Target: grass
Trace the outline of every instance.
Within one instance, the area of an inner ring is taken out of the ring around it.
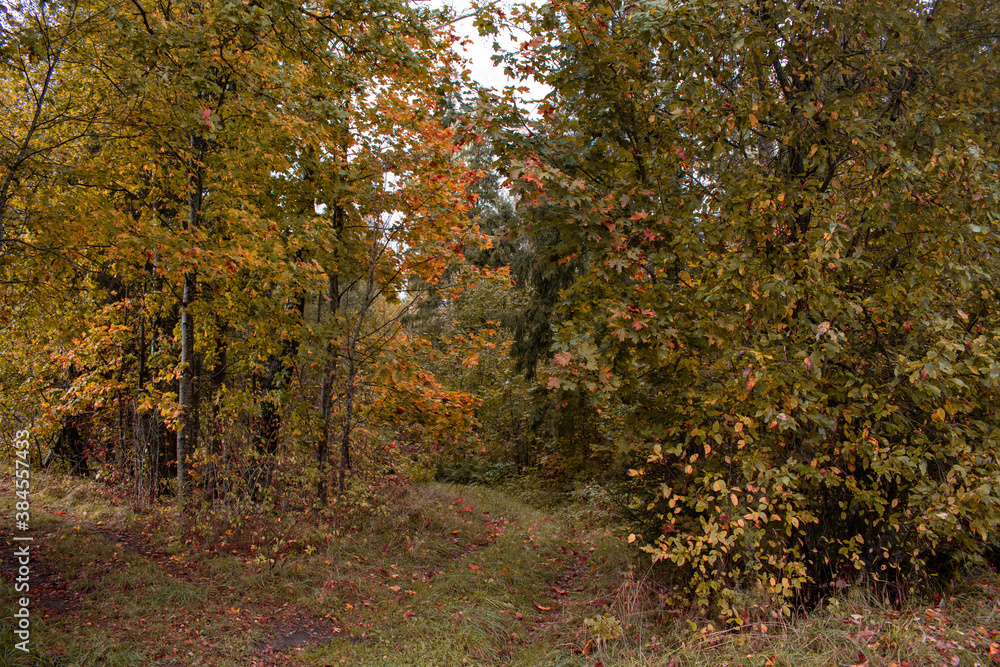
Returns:
[[[37,575],[33,582],[33,640],[39,650],[28,656],[16,652],[6,622],[0,642],[0,665],[214,665],[467,665],[648,667],[793,665],[797,667],[934,665],[985,666],[1000,662],[1000,584],[992,572],[980,571],[901,611],[858,593],[831,600],[824,607],[785,622],[752,623],[738,628],[721,628],[688,611],[666,608],[662,592],[609,521],[611,509],[593,488],[556,502],[542,492],[435,484],[359,489],[343,507],[318,514],[223,508],[183,521],[167,506],[137,514],[99,484],[38,473],[33,479],[32,519]],[[0,484],[0,510],[10,519],[14,500],[8,480]],[[13,590],[4,583],[2,617],[10,618]]]

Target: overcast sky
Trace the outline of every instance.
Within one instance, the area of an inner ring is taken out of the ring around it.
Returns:
[[[464,48],[464,56],[470,60],[469,68],[474,79],[484,85],[500,90],[509,85],[521,85],[529,87],[531,91],[525,98],[536,99],[544,95],[545,88],[532,81],[519,82],[505,76],[502,66],[494,66],[491,58],[494,54],[493,41],[497,41],[502,49],[516,49],[519,39],[503,34],[492,36],[481,37],[473,24],[473,17],[461,20],[455,24],[456,33],[467,37],[474,42]],[[470,0],[430,0],[433,5],[451,7],[457,16],[463,16],[472,12]]]

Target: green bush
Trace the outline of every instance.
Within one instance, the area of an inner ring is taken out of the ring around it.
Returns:
[[[548,239],[551,266],[580,266],[554,312],[554,362],[548,387],[589,399],[597,409],[621,404],[615,449],[633,468],[626,486],[635,518],[634,541],[685,584],[678,595],[736,619],[746,611],[733,606],[736,590],[766,592],[776,612],[859,581],[902,596],[914,582],[963,560],[979,560],[1000,517],[1000,422],[997,418],[1000,340],[997,282],[1000,253],[1000,151],[995,137],[998,9],[953,3],[909,4],[695,0],[675,3],[544,5],[525,26],[537,37],[512,63],[534,71],[555,91],[530,140],[512,134],[514,188],[529,236]]]

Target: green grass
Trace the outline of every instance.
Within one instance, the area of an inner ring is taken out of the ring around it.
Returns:
[[[908,609],[896,610],[862,594],[851,594],[783,623],[771,618],[738,628],[721,628],[690,612],[665,607],[665,596],[610,520],[611,508],[594,488],[558,497],[537,492],[433,484],[355,494],[350,503],[322,513],[240,514],[237,526],[208,513],[182,521],[169,506],[136,515],[96,483],[39,474],[35,479],[32,522],[39,561],[66,584],[58,594],[73,604],[34,621],[32,631],[43,653],[14,656],[5,626],[0,665],[205,665],[232,667],[250,664],[445,665],[680,667],[717,665],[823,667],[838,665],[990,665],[990,649],[1000,653],[999,583],[991,572],[979,572],[944,590],[938,599],[914,600]],[[8,486],[0,494],[0,510],[9,514],[15,501]],[[288,643],[306,631],[315,632],[312,644],[291,647]],[[9,586],[2,591],[7,605],[13,598]]]

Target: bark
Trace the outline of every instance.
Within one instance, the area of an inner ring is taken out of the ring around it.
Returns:
[[[180,328],[181,332],[181,373],[179,382],[178,401],[180,412],[176,441],[176,459],[178,505],[184,506],[187,480],[186,467],[186,459],[193,443],[193,402],[194,346],[194,318],[190,311],[190,307],[194,299],[196,274],[190,271],[185,274]]]
[[[185,271],[181,311],[180,333],[181,341],[181,371],[178,389],[178,405],[180,413],[176,438],[176,462],[178,507],[182,509],[186,498],[186,486],[187,482],[186,457],[192,451],[194,444],[194,398],[193,394],[194,362],[194,318],[191,309],[196,293],[196,272],[193,268]],[[189,160],[189,170],[187,178],[188,192],[188,216],[185,222],[185,231],[192,231],[198,227],[204,190],[204,175],[200,167],[196,168],[193,156],[195,152],[204,153],[204,141],[191,135],[189,141],[192,156]]]
[[[210,434],[209,438],[210,450],[210,458],[208,479],[210,495],[215,496],[219,493],[218,485],[219,477],[219,463],[222,459],[223,449],[218,400],[218,393],[225,384],[227,372],[227,346],[225,338],[227,328],[217,320],[219,343],[215,363],[212,369],[209,400],[210,410]]]
[[[317,464],[318,478],[316,491],[318,504],[323,508],[328,504],[328,493],[325,464],[329,439],[331,410],[330,405],[331,399],[330,392],[331,386],[329,370],[324,375],[320,394],[322,426],[320,437],[317,446]]]
[[[327,344],[327,358],[321,388],[321,415],[323,424],[319,441],[317,445],[317,468],[318,472],[317,497],[320,506],[326,506],[328,502],[328,488],[326,476],[326,460],[329,446],[332,412],[332,392],[334,377],[337,369],[331,342]],[[336,315],[340,308],[339,277],[335,274],[329,278],[328,296],[331,304],[330,309],[331,315]]]
[[[345,489],[346,483],[346,472],[351,467],[350,450],[350,436],[353,426],[353,398],[355,378],[355,374],[351,372],[348,377],[348,382],[347,393],[344,410],[344,417],[343,428],[340,446],[340,458],[338,470],[338,479],[337,496],[339,500]]]

